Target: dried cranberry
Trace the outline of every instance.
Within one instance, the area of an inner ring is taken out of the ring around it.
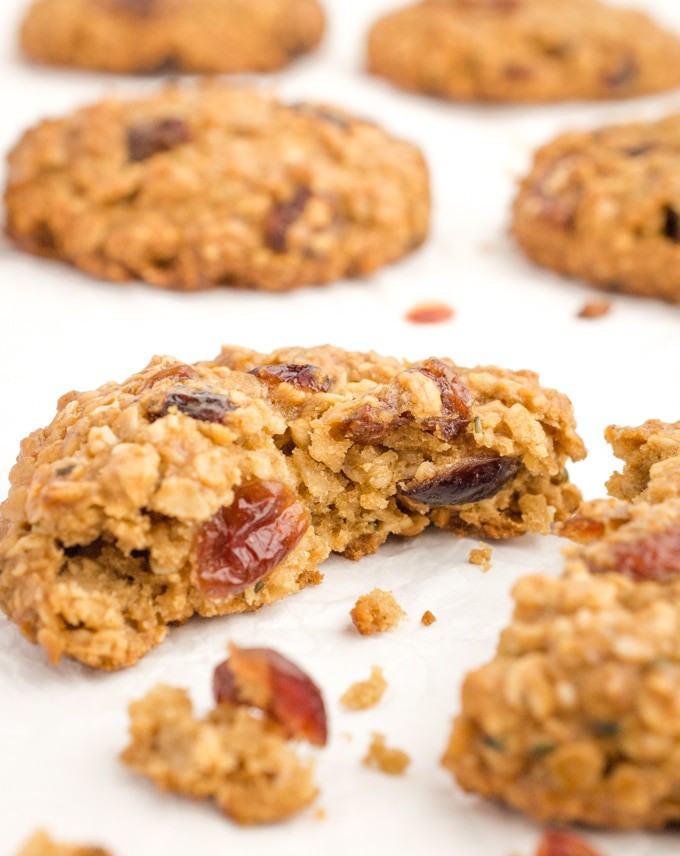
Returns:
[[[289,202],[276,205],[268,212],[264,227],[264,240],[268,247],[276,253],[285,253],[289,247],[287,239],[289,230],[302,214],[313,195],[310,189],[306,187],[300,187]]]
[[[599,852],[593,848],[581,838],[573,834],[554,830],[547,830],[539,844],[536,856],[600,856]]]
[[[591,570],[595,573],[613,571],[635,580],[651,580],[661,582],[678,578],[680,574],[680,525],[676,525],[668,529],[652,534],[642,539],[628,543],[620,542],[613,547],[613,566],[605,568],[591,564]]]
[[[263,579],[287,557],[307,531],[309,524],[308,512],[292,491],[282,483],[271,481],[254,481],[242,485],[236,490],[233,503],[217,512],[202,528],[198,537],[196,554],[198,585],[208,597],[224,598],[241,592]]]
[[[139,123],[128,129],[128,151],[130,161],[136,162],[143,161],[158,153],[164,152],[191,141],[192,135],[191,129],[185,120],[177,118],[164,118]]]
[[[451,320],[455,314],[453,308],[443,303],[425,303],[414,306],[406,315],[406,320],[412,323],[419,324],[425,324],[442,323]]]
[[[229,395],[213,393],[206,391],[193,391],[176,389],[157,403],[151,403],[147,409],[147,416],[151,422],[167,415],[171,409],[176,408],[179,412],[199,421],[221,423],[227,413],[236,409],[236,405],[231,402]]]
[[[462,461],[430,479],[422,481],[412,481],[400,486],[400,494],[404,497],[433,507],[461,505],[486,499],[495,495],[515,476],[520,466],[519,459],[512,457],[497,457]]]
[[[284,727],[292,737],[305,739],[315,745],[322,746],[326,744],[328,734],[326,710],[320,690],[307,674],[289,660],[271,649],[262,648],[242,649],[237,648],[232,651],[230,658],[218,666],[214,672],[213,685],[214,696],[217,703],[227,703],[252,706],[263,710]]]
[[[178,365],[169,367],[158,372],[153,375],[143,383],[139,390],[140,392],[151,388],[164,380],[169,379],[175,381],[191,379],[195,379],[199,377],[198,373],[193,367],[186,365]]]
[[[312,392],[326,392],[331,384],[330,378],[322,372],[320,368],[313,365],[288,363],[290,364],[273,364],[256,367],[249,372],[265,383],[276,385],[286,382],[299,389]]]

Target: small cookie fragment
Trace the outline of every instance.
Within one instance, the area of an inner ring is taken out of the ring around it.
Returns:
[[[195,799],[213,798],[221,810],[240,824],[267,823],[282,820],[302,810],[316,798],[318,792],[312,781],[311,766],[300,761],[288,742],[291,736],[307,737],[305,730],[297,727],[296,708],[302,701],[305,719],[309,710],[317,711],[317,689],[299,669],[277,654],[274,666],[282,680],[272,681],[271,675],[248,669],[253,662],[260,662],[262,649],[233,649],[232,654],[241,660],[231,668],[229,660],[219,666],[215,676],[216,707],[203,719],[196,719],[187,691],[159,684],[143,698],[130,704],[131,742],[121,757],[125,764],[150,779],[163,791],[173,791]],[[286,683],[282,663],[286,664],[285,674],[295,673],[295,682]],[[301,684],[298,679],[301,673],[306,680]],[[325,720],[321,727],[325,735]]]
[[[582,319],[595,319],[603,317],[610,313],[613,305],[611,301],[604,299],[591,301],[584,304],[578,313],[578,317]]]
[[[425,240],[429,227],[430,197],[428,168],[418,147],[392,137],[375,125],[333,108],[304,104],[287,105],[255,89],[229,86],[215,79],[184,86],[173,85],[136,100],[109,99],[29,129],[11,152],[6,199],[8,233],[21,250],[72,264],[94,277],[114,281],[141,280],[156,287],[191,291],[216,287],[236,287],[278,292],[369,274],[413,251]]]
[[[55,842],[46,832],[41,830],[34,835],[23,847],[18,856],[110,856],[109,852],[99,847],[82,846],[62,844]]]
[[[491,568],[491,561],[493,550],[489,545],[481,544],[476,548],[471,548],[469,555],[469,563],[483,567],[483,572],[488,572]]]
[[[426,627],[430,626],[437,621],[436,617],[431,611],[427,610],[423,614],[421,618],[421,623]]]
[[[360,597],[350,613],[354,625],[361,635],[371,635],[384,632],[395,628],[406,615],[404,611],[399,605],[392,593],[379,589],[375,589],[369,593]]]
[[[677,142],[680,131],[680,114],[653,122],[641,122],[561,135],[536,151],[531,170],[521,183],[513,208],[512,232],[520,248],[531,261],[546,268],[583,280],[604,291],[629,293],[680,304],[680,202],[672,189],[680,166],[680,149]]]
[[[536,856],[601,856],[600,852],[594,848],[582,838],[572,833],[559,830],[547,830],[539,843]]]
[[[351,710],[366,710],[378,704],[388,687],[388,682],[384,679],[382,667],[372,666],[371,675],[367,680],[356,682],[350,686],[346,692],[342,695],[340,700],[344,707]]]
[[[362,761],[364,765],[378,770],[388,775],[395,776],[403,775],[411,762],[410,756],[402,750],[388,747],[385,742],[385,736],[379,733],[374,733],[368,750]]]
[[[324,31],[324,16],[318,0],[189,0],[34,0],[21,26],[21,45],[29,57],[41,63],[122,73],[143,73],[173,70],[187,72],[220,73],[272,71],[288,65],[296,56],[309,52],[318,45]]]
[[[680,39],[660,27],[642,13],[591,0],[425,0],[388,13],[374,25],[368,40],[368,70],[407,90],[420,92],[437,97],[466,101],[527,102],[557,101],[576,98],[615,99],[674,88],[680,84]]]

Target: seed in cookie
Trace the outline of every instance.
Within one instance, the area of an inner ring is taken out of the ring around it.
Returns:
[[[449,0],[425,0],[387,14],[373,26],[368,43],[368,70],[407,90],[463,101],[540,102],[579,98],[612,99],[671,89],[680,85],[680,39],[660,27],[642,13],[590,0]]]
[[[576,511],[581,496],[564,474],[567,461],[585,455],[568,398],[540,386],[535,375],[493,368],[465,369],[443,358],[414,362],[327,347],[282,349],[268,355],[226,346],[216,359],[191,365],[169,358],[155,358],[147,368],[121,383],[108,383],[96,391],[63,395],[52,423],[23,441],[0,529],[0,606],[31,641],[41,644],[54,663],[66,655],[101,670],[129,667],[164,639],[171,628],[196,614],[206,617],[253,611],[323,580],[319,567],[331,551],[356,559],[374,552],[392,535],[412,538],[431,524],[458,534],[494,539],[547,530]],[[479,480],[451,489],[451,476],[483,455],[495,474],[480,493]],[[383,594],[356,608],[360,628],[374,629],[371,604],[374,599],[378,624]],[[499,482],[496,458],[514,462]],[[387,610],[392,619],[401,615],[398,605]]]
[[[287,65],[297,56],[313,50],[321,40],[324,28],[324,16],[318,0],[258,0],[257,4],[236,0],[67,0],[34,0],[21,26],[21,46],[28,57],[41,63],[123,73],[143,73],[170,69],[187,72],[219,73],[272,71]]]
[[[563,134],[537,151],[531,170],[522,182],[514,203],[512,232],[522,251],[534,262],[549,269],[581,279],[605,291],[628,293],[680,303],[680,276],[677,272],[680,261],[680,201],[671,189],[680,161],[677,139],[680,132],[680,116],[675,115],[656,122],[631,124],[584,132]],[[602,301],[600,305],[584,310],[579,317],[599,317],[609,310],[608,302]]]
[[[191,86],[171,86],[144,98],[128,101],[111,99],[30,129],[13,150],[5,198],[9,233],[20,249],[68,262],[96,277],[116,281],[139,279],[157,287],[190,290],[227,286],[277,292],[367,275],[415,250],[428,236],[430,203],[428,170],[420,150],[408,143],[391,137],[375,125],[345,114],[343,127],[309,111],[292,108],[253,89],[231,87],[214,80]]]

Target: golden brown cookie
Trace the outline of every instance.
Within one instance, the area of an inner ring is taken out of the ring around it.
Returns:
[[[591,0],[427,0],[386,15],[373,26],[368,43],[368,69],[405,89],[462,101],[541,102],[580,98],[613,99],[670,89],[680,85],[680,39],[658,27],[644,14]]]
[[[576,510],[580,493],[566,478],[564,464],[585,454],[567,397],[539,385],[536,375],[493,368],[464,369],[434,358],[418,363],[327,347],[289,348],[268,355],[226,347],[215,361],[188,365],[169,358],[155,358],[147,368],[122,383],[109,383],[92,392],[63,395],[53,422],[24,440],[0,519],[0,605],[31,641],[41,644],[54,662],[66,655],[103,670],[130,666],[163,639],[170,628],[196,614],[210,616],[255,610],[322,579],[317,567],[332,550],[355,559],[375,551],[391,534],[414,536],[431,524],[457,533],[499,538],[544,531]]]
[[[523,181],[514,204],[512,231],[521,248],[531,260],[550,269],[582,279],[602,289],[659,298],[676,303],[680,302],[680,187],[677,179],[680,160],[680,116],[673,116],[659,122],[634,124],[587,132],[565,134],[538,150],[530,173]]]
[[[114,280],[142,279],[158,287],[192,290],[220,285],[278,291],[367,274],[415,249],[427,236],[430,203],[427,167],[418,148],[392,138],[376,126],[327,107],[305,104],[285,105],[259,92],[211,82],[191,87],[170,87],[138,101],[108,100],[60,120],[47,121],[27,132],[11,154],[6,198],[8,235],[25,251],[70,262],[93,276]]]
[[[21,27],[21,44],[28,57],[43,63],[125,73],[172,70],[221,73],[276,70],[286,65],[297,56],[312,51],[318,44],[324,31],[324,16],[318,0],[168,0],[34,0]]]

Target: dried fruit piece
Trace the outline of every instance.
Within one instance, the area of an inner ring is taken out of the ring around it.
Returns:
[[[592,573],[597,573],[613,571],[635,580],[651,580],[661,582],[677,578],[680,574],[680,525],[676,525],[666,530],[655,533],[637,541],[617,543],[613,548],[613,565],[609,567],[600,567],[591,562],[589,566]]]
[[[331,380],[319,367],[308,364],[298,364],[289,363],[285,364],[275,364],[260,366],[253,369],[248,373],[255,375],[262,381],[269,384],[279,384],[285,382],[297,388],[312,392],[325,392],[330,388]]]
[[[443,417],[423,420],[423,427],[442,437],[446,441],[454,440],[469,423],[472,398],[470,391],[453,368],[437,358],[431,358],[412,369],[425,375],[434,381],[440,390]]]
[[[520,467],[520,459],[513,457],[497,457],[491,458],[465,460],[424,481],[411,481],[399,486],[399,494],[405,498],[434,507],[462,505],[467,503],[480,501],[495,496],[516,475]]]
[[[185,120],[178,118],[166,118],[141,122],[131,127],[128,131],[128,151],[130,161],[137,162],[146,160],[156,154],[170,150],[179,145],[187,143],[193,139],[191,129]]]
[[[680,216],[676,210],[670,206],[666,206],[664,210],[664,216],[663,235],[669,240],[674,243],[680,243]]]
[[[152,388],[156,385],[164,380],[169,379],[176,381],[192,379],[197,379],[199,376],[198,372],[192,366],[186,365],[175,365],[159,371],[144,382],[139,389],[140,392]]]
[[[584,319],[593,319],[605,316],[611,311],[612,305],[611,301],[603,299],[586,302],[579,312],[577,317]]]
[[[266,219],[264,230],[264,240],[268,247],[276,253],[285,253],[288,248],[287,236],[290,228],[302,214],[313,194],[309,187],[300,187],[288,202],[273,206]]]
[[[213,690],[216,702],[252,706],[264,711],[286,729],[290,736],[306,740],[316,746],[325,746],[328,737],[327,717],[323,698],[319,689],[309,676],[293,663],[275,651],[265,648],[241,649],[233,646],[230,658],[214,669]]]
[[[410,309],[406,316],[406,320],[412,323],[419,324],[427,324],[442,323],[450,320],[454,317],[455,313],[452,307],[443,303],[423,303],[415,306]]]
[[[604,74],[603,79],[606,86],[613,89],[624,88],[633,84],[639,73],[638,65],[632,57],[628,56],[622,58],[618,66],[613,70]]]
[[[547,830],[539,844],[536,856],[600,856],[600,853],[588,844],[581,838],[571,833],[553,830]]]
[[[202,528],[197,540],[196,555],[197,581],[200,588],[209,598],[225,598],[242,592],[265,577],[279,565],[295,547],[308,529],[309,519],[307,510],[286,485],[274,481],[253,481],[242,485],[236,490],[233,503],[217,512]]]
[[[150,403],[147,409],[147,416],[151,422],[167,415],[171,409],[176,408],[179,412],[199,421],[221,423],[227,413],[236,409],[236,405],[232,403],[228,394],[218,394],[207,391],[193,391],[177,389],[159,401]]]

